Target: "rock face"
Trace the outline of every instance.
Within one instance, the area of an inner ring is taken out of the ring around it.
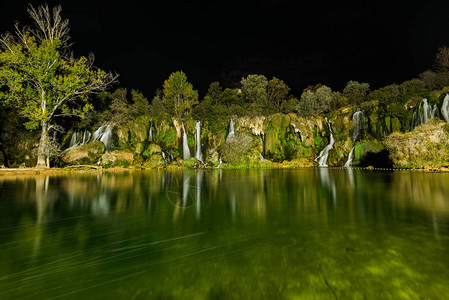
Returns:
[[[402,168],[437,168],[449,166],[449,126],[447,123],[434,119],[425,124],[416,127],[413,131],[405,133],[394,133],[388,136],[385,141],[385,145],[390,152],[390,156],[395,166]]]
[[[204,163],[219,165],[220,158],[226,163],[241,166],[255,166],[272,163],[281,163],[289,167],[304,167],[317,166],[315,159],[323,148],[330,143],[330,127],[323,116],[301,117],[292,113],[286,114],[278,113],[273,115],[259,116],[219,116],[215,121],[196,120],[188,116],[181,120],[168,115],[153,118],[147,115],[139,117],[114,129],[114,139],[112,148],[122,152],[107,153],[103,157],[103,164],[111,165],[129,164],[133,163],[144,167],[159,168],[183,159],[183,126],[187,135],[187,144],[191,153],[195,150],[195,128],[197,121],[201,121],[201,152]],[[349,153],[354,149],[352,166],[364,166],[373,165],[372,161],[378,160],[382,153],[382,158],[388,160],[383,142],[386,136],[394,132],[404,131],[406,127],[406,117],[399,118],[393,114],[389,115],[379,107],[379,101],[367,101],[357,106],[347,106],[331,112],[326,116],[332,129],[334,140],[333,148],[329,152],[327,166],[343,166],[348,159]],[[363,111],[363,125],[357,126],[357,134],[353,134],[355,123],[353,116],[356,111]],[[231,118],[233,134],[229,137]],[[148,136],[151,125],[151,142]]]
[[[105,151],[105,147],[103,143],[99,141],[94,141],[89,143],[75,147],[66,151],[61,157],[62,162],[68,165],[89,165],[96,164],[99,159],[104,152]]]

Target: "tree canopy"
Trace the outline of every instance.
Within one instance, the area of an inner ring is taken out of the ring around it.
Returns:
[[[191,112],[193,106],[199,103],[198,100],[198,92],[193,89],[193,85],[187,81],[187,76],[181,71],[176,71],[178,72],[171,73],[168,79],[164,81],[163,88],[163,102],[166,108],[173,112],[177,116],[182,116],[185,114],[189,115]]]
[[[86,112],[92,109],[92,105],[88,102],[90,94],[99,92],[104,90],[116,80],[117,75],[93,67],[94,56],[75,58],[70,53],[68,20],[62,20],[60,15],[61,7],[57,5],[51,13],[47,5],[37,7],[37,9],[30,5],[28,11],[35,24],[35,28],[28,27],[20,28],[16,25],[16,34],[6,33],[0,39],[1,50],[0,55],[0,100],[16,107],[21,115],[27,119],[25,124],[28,129],[42,129],[38,152],[38,166],[48,165],[48,157],[45,153],[44,148],[51,142],[48,136],[49,131],[58,129],[56,118],[63,116],[76,116],[83,117]]]

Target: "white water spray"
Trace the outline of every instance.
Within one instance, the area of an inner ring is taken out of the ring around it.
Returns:
[[[321,168],[322,167],[326,167],[328,166],[327,163],[329,152],[333,147],[334,142],[335,142],[331,126],[326,117],[325,119],[328,124],[330,132],[329,144],[321,151],[319,155],[315,160]]]

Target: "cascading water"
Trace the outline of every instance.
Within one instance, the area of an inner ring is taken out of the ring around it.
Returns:
[[[436,104],[433,106],[428,104],[428,102],[426,98],[424,98],[420,103],[418,109],[414,112],[411,123],[411,130],[418,126],[426,123],[431,119],[437,116],[438,114],[438,108]]]
[[[148,137],[148,141],[151,142],[152,142],[153,138],[152,127],[152,121],[150,124]]]
[[[327,163],[329,152],[332,148],[333,150],[333,145],[335,141],[333,135],[332,129],[330,124],[327,119],[326,117],[325,119],[329,127],[330,133],[329,144],[321,151],[319,155],[315,160],[321,168],[322,167],[326,167],[328,166]]]
[[[200,121],[197,121],[196,125],[195,140],[195,155],[194,157],[198,160],[202,162],[201,143],[200,138],[201,138],[200,134],[201,126]]]
[[[445,99],[444,97],[443,103],[441,107],[441,113],[446,122],[449,123],[449,94],[446,94]]]
[[[227,138],[227,140],[231,138],[235,135],[234,128],[234,122],[231,118],[230,122],[229,131]]]
[[[110,150],[110,146],[112,139],[112,127],[109,125],[102,125],[95,131],[92,137],[91,141],[95,141],[96,140],[100,141],[105,145],[106,151],[109,151]]]
[[[191,158],[190,151],[188,144],[188,139],[187,134],[185,130],[184,124],[182,122],[183,139],[183,159],[189,159]]]
[[[85,144],[89,142],[91,137],[91,133],[89,131],[85,130],[83,132],[79,132],[75,131],[72,136],[70,142],[68,150],[69,149],[74,148],[74,147]]]
[[[353,147],[348,156],[348,158],[345,164],[344,163],[344,167],[348,168],[351,167],[353,160],[353,158],[355,147]]]
[[[356,141],[357,137],[362,133],[363,133],[365,126],[365,115],[364,111],[363,111],[358,108],[356,112],[354,113],[352,118],[354,126],[354,128],[352,136],[353,141]]]

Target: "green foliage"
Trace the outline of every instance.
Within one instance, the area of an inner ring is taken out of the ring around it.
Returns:
[[[142,96],[144,95],[138,91],[134,90],[131,91],[132,109],[132,113],[134,117],[138,117],[139,116],[148,114],[150,110],[150,106],[146,97]]]
[[[267,90],[268,84],[267,78],[262,75],[253,74],[249,74],[246,78],[242,78],[241,81],[242,91],[244,95],[247,100],[247,102],[256,103],[260,105],[266,105],[268,98]]]
[[[342,107],[349,105],[349,99],[339,92],[333,92],[332,95],[332,97],[330,105],[331,110],[335,110]]]
[[[429,92],[423,80],[419,79],[414,79],[406,81],[399,85],[399,88],[400,96],[398,100],[402,103],[406,103],[408,101],[412,98],[417,97],[421,98],[421,99],[428,96]]]
[[[327,113],[329,111],[330,105],[332,98],[332,91],[330,87],[324,86],[319,85],[319,87],[315,89],[315,88],[310,89],[310,88],[306,89],[301,96],[300,101],[298,105],[298,114],[301,116],[305,116],[318,115],[323,113]]]
[[[396,102],[400,99],[401,93],[398,85],[396,84],[392,84],[373,91],[369,93],[368,98],[370,100],[376,100],[383,104],[384,103]]]
[[[239,92],[239,91],[228,88],[227,88],[223,91],[222,95],[221,100],[223,104],[228,106],[237,105],[243,105],[244,103],[244,97],[243,93]]]
[[[184,115],[190,115],[192,109],[194,105],[198,104],[198,92],[195,90],[193,90],[193,85],[187,81],[186,75],[181,71],[176,71],[178,72],[171,73],[168,79],[164,81],[163,88],[163,97],[162,99],[165,106],[168,110],[176,115],[176,116],[181,117]]]
[[[299,100],[295,97],[292,95],[290,96],[289,96],[287,100],[282,102],[281,109],[282,112],[285,113],[296,113],[298,108],[299,102]]]
[[[222,103],[223,91],[222,87],[221,87],[219,82],[212,82],[210,85],[206,95],[204,98],[204,102],[206,102],[212,105],[217,105]]]
[[[349,104],[355,104],[357,105],[366,100],[367,94],[369,91],[369,86],[371,86],[367,83],[360,83],[356,81],[355,81],[350,80],[347,84],[343,91],[342,95],[347,98]]]
[[[29,13],[36,23],[42,25],[35,29],[28,27],[22,29],[16,28],[16,36],[7,33],[0,38],[0,100],[16,107],[21,115],[26,118],[25,126],[31,130],[42,127],[42,135],[39,146],[39,153],[44,153],[43,148],[48,140],[47,136],[49,131],[56,128],[54,124],[56,116],[77,116],[82,117],[94,107],[88,101],[90,94],[102,91],[114,81],[116,76],[93,67],[93,56],[76,58],[66,55],[69,49],[67,44],[68,36],[67,21],[62,22],[60,16],[60,7],[54,8],[52,16],[47,6],[41,6],[37,10],[31,7]],[[43,165],[44,156],[39,155],[38,164]]]

